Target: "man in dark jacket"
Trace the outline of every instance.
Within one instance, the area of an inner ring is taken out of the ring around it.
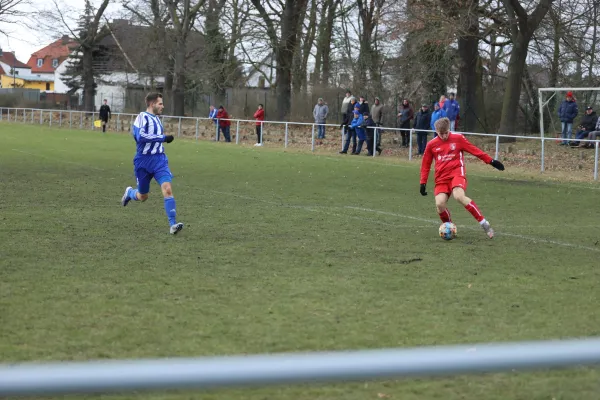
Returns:
[[[376,124],[372,117],[368,113],[364,113],[363,118],[363,127],[366,132],[367,150],[369,156],[373,156],[374,146],[374,131],[376,127]],[[377,144],[376,149],[380,155],[381,150]]]
[[[418,155],[422,156],[424,154],[427,143],[427,136],[428,132],[426,130],[430,129],[431,113],[429,109],[427,104],[422,104],[422,107],[416,115],[414,124],[414,128],[417,132]]]
[[[578,146],[581,139],[586,139],[591,131],[594,131],[598,117],[596,113],[591,106],[588,106],[584,115],[581,119],[579,127],[577,132],[575,136],[575,141],[570,142],[570,146]]]
[[[579,146],[579,140],[588,138],[589,132],[594,131],[598,117],[596,113],[591,106],[587,106],[585,115],[581,119],[579,129],[575,137],[575,141],[570,143],[571,146]]]
[[[107,99],[104,99],[103,102],[104,103],[100,108],[99,113],[99,117],[102,123],[102,126],[103,132],[106,132],[106,126],[111,116],[111,112],[110,108],[107,103]]]
[[[566,98],[561,104],[558,111],[558,116],[561,122],[562,128],[562,140],[561,145],[569,145],[569,141],[572,137],[572,128],[574,119],[578,116],[578,107],[576,102],[571,91],[566,93]]]
[[[398,110],[398,123],[402,139],[402,147],[408,147],[409,145],[410,126],[410,122],[414,117],[414,112],[407,99],[404,99],[402,104]]]
[[[360,96],[359,100],[360,110],[359,110],[362,116],[365,113],[370,113],[369,105],[364,96]]]

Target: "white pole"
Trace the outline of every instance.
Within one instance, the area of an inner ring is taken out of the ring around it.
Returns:
[[[495,153],[495,158],[497,161],[499,154],[499,136],[496,136]]]
[[[342,146],[341,151],[343,151],[345,143],[345,126],[342,126],[341,131],[342,142]]]
[[[72,128],[72,110],[70,110],[69,113],[69,128]]]
[[[219,119],[217,119],[217,121],[215,125],[216,129],[216,134],[215,141],[218,141],[219,137]]]
[[[50,109],[49,113],[50,115],[49,121],[49,125],[51,128],[52,124],[53,118],[53,113]]]
[[[83,129],[83,117],[84,113],[82,112],[80,112],[80,129]]]
[[[118,113],[117,116],[117,129],[120,133],[122,129],[121,128],[120,115],[122,114]]]
[[[263,127],[264,129],[263,121],[261,121],[260,124],[260,142],[259,142],[262,146],[263,142],[263,138],[264,132]]]
[[[40,125],[43,125],[43,111],[44,110],[40,109]]]
[[[412,155],[413,137],[413,129],[409,130],[409,154],[408,158],[410,162],[412,159]]]
[[[7,109],[7,121],[10,122],[10,109]]]
[[[287,148],[288,146],[288,122],[285,122],[285,141],[284,148]]]
[[[62,111],[63,110],[59,111],[59,127],[62,127]]]
[[[180,137],[181,133],[181,125],[182,119],[183,118],[179,117],[178,124],[178,133],[177,137]]]
[[[92,122],[91,120],[92,125],[90,126],[92,126],[92,130],[95,130],[94,122],[95,118],[95,112],[92,112]]]
[[[237,121],[236,126],[236,144],[239,144],[240,137],[239,132],[240,121]]]
[[[314,153],[315,139],[315,126],[316,125],[312,124],[312,132],[311,147],[311,151],[313,151]]]
[[[199,128],[199,120],[200,119],[196,118],[195,127],[195,138],[196,142],[198,140]]]
[[[540,123],[541,150],[541,172],[544,172],[545,168],[545,141],[543,114],[543,107],[542,90],[538,89],[538,101],[539,105]]]
[[[590,338],[577,340],[547,341],[449,346],[437,346],[414,348],[312,353],[290,353],[198,358],[179,358],[144,360],[107,360],[91,362],[72,362],[5,364],[0,366],[0,396],[8,397],[41,395],[46,396],[68,394],[121,392],[125,391],[177,389],[214,389],[224,387],[317,383],[341,381],[363,381],[371,379],[393,379],[432,376],[445,376],[474,373],[508,372],[569,367],[596,366],[600,363],[600,338]]]
[[[377,150],[376,152],[377,145],[378,129],[376,126],[373,130],[374,132],[373,138],[372,155],[374,157],[376,157]]]
[[[597,140],[595,143],[595,154],[594,173],[594,180],[598,180],[598,173],[599,153],[599,146],[600,142]]]

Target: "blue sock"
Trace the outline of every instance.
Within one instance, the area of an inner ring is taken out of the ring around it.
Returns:
[[[164,200],[164,205],[166,214],[169,220],[169,222],[171,226],[175,224],[176,224],[176,206],[175,199],[172,197],[165,197]]]
[[[128,195],[131,200],[137,201],[138,199],[137,197],[138,189],[133,189],[133,188],[128,191]]]

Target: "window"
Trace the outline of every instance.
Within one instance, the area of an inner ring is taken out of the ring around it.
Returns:
[[[52,62],[52,66],[53,68],[57,68],[59,63],[58,60],[59,59],[53,59]]]
[[[43,65],[43,59],[39,58],[38,60],[37,58],[37,67],[42,67]]]
[[[46,91],[49,91],[50,89],[50,83],[46,83]]]

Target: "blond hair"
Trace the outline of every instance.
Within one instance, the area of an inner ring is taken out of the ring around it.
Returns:
[[[439,119],[435,122],[434,126],[437,133],[439,134],[448,132],[450,128],[450,121],[448,118],[444,117],[444,118]]]

